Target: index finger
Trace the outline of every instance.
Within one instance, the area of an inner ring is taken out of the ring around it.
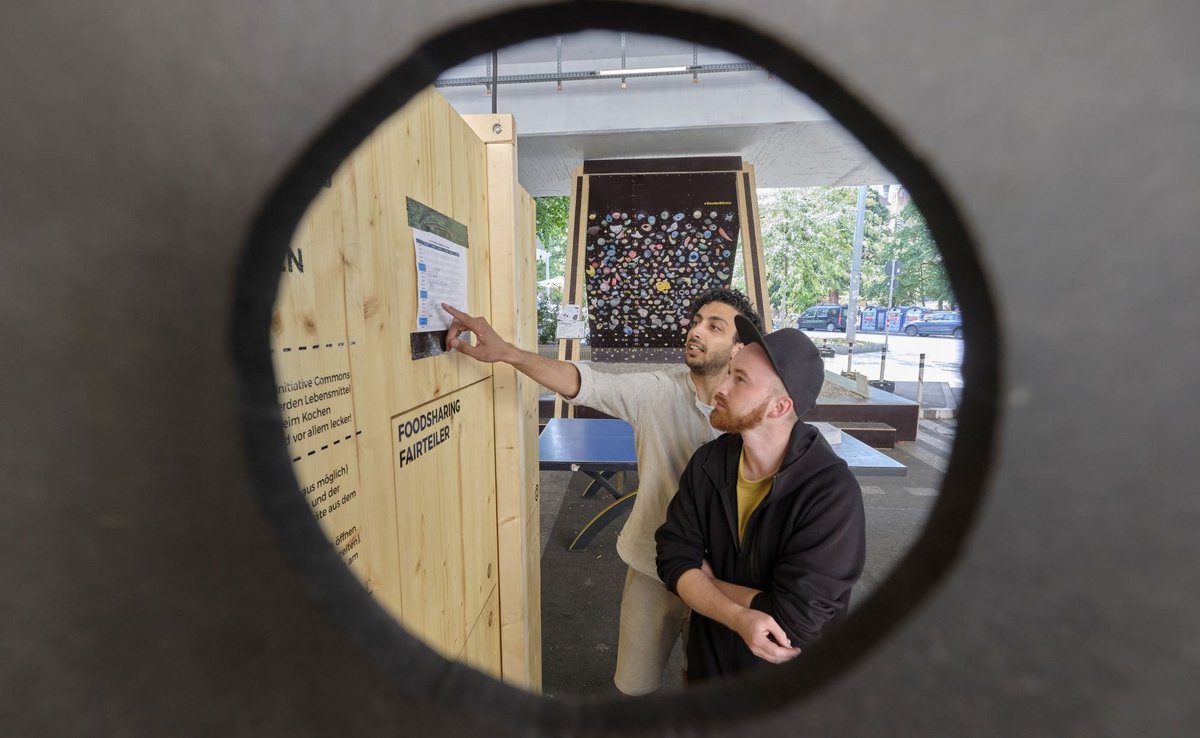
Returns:
[[[472,316],[459,310],[448,304],[443,302],[440,306],[454,318],[465,325],[469,325],[469,322],[473,320]]]
[[[445,349],[449,351],[455,348],[454,344],[459,335],[468,329],[463,318],[469,319],[470,316],[460,312],[443,302],[442,307],[450,313],[454,319],[448,328],[445,340]]]
[[[454,318],[447,330],[446,343],[446,350],[451,350],[455,348],[454,343],[460,334],[473,330],[468,321],[474,320],[471,316],[456,309],[445,303],[441,303],[442,307]]]

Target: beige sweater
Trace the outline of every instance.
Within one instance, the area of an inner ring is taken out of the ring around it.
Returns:
[[[676,493],[681,474],[695,450],[719,434],[710,427],[706,413],[702,411],[687,367],[657,372],[614,374],[593,371],[587,364],[577,364],[581,381],[579,393],[570,403],[590,407],[629,422],[634,429],[639,485],[632,512],[618,537],[617,550],[623,561],[639,572],[657,580],[655,531],[665,521],[668,504]]]

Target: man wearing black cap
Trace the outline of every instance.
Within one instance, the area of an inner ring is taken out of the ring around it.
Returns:
[[[656,531],[657,567],[661,580],[693,609],[687,646],[688,679],[696,681],[733,673],[763,661],[781,663],[795,657],[819,636],[826,624],[848,608],[851,588],[862,573],[865,556],[864,514],[860,489],[849,469],[817,431],[798,419],[814,405],[824,378],[824,365],[814,344],[800,331],[789,327],[763,336],[751,323],[738,316],[736,326],[744,347],[732,357],[729,374],[715,392],[711,424],[727,433],[698,449],[685,469],[663,525]]]

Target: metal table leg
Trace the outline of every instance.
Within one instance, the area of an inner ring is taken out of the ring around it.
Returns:
[[[621,516],[632,504],[637,494],[636,490],[618,498],[612,502],[586,524],[582,528],[569,546],[569,550],[576,551],[585,550],[592,540],[613,520]]]
[[[586,498],[595,495],[599,489],[604,489],[615,499],[619,499],[622,495],[619,489],[610,484],[609,480],[619,473],[623,474],[623,472],[609,470],[597,472],[588,470],[580,470],[593,480],[583,492],[582,497]]]

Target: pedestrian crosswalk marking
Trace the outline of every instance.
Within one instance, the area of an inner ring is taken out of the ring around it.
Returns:
[[[918,435],[918,443],[922,443],[947,454],[951,452],[953,441],[948,441],[937,438],[931,433],[927,432]]]
[[[925,419],[920,419],[918,422],[921,427],[943,436],[947,436],[953,438],[955,434],[955,429],[954,425],[943,422],[935,422]]]
[[[897,445],[896,450],[909,454],[928,465],[939,471],[944,472],[946,468],[946,461],[940,456],[923,448],[918,443],[905,443]]]
[[[938,489],[927,487],[903,487],[904,491],[916,496],[925,497],[938,496]],[[883,495],[887,494],[886,490],[877,486],[862,485],[861,490],[864,495]]]

